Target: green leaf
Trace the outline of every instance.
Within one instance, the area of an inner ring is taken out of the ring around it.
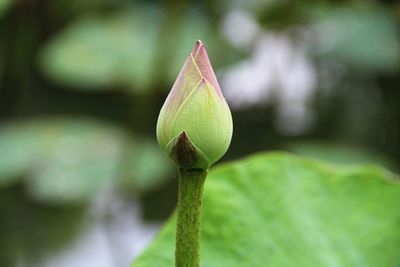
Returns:
[[[0,17],[4,16],[4,15],[12,4],[13,4],[13,0],[0,0]]]
[[[15,123],[7,126],[2,126],[0,130],[0,187],[9,185],[17,182],[30,166],[37,153],[40,148],[40,139],[35,137],[40,135],[32,123],[24,124]]]
[[[347,167],[332,165],[283,153],[272,153],[258,155],[213,169],[207,179],[205,190],[202,223],[201,265],[205,267],[240,267],[244,266],[259,267],[286,267],[290,266],[309,267],[319,266],[364,267],[397,266],[400,261],[399,251],[400,247],[400,210],[395,203],[400,202],[400,185],[392,181],[391,173],[382,168],[371,166],[359,166]],[[134,262],[133,267],[174,267],[174,254],[175,218],[173,217],[146,251]]]
[[[190,52],[196,39],[201,39],[206,43],[211,55],[215,55],[215,62],[226,61],[226,57],[230,55],[222,41],[217,39],[216,29],[199,13],[191,10],[178,16],[172,15],[152,5],[132,5],[106,15],[93,14],[85,16],[74,21],[52,38],[47,44],[43,46],[39,54],[39,64],[44,73],[53,80],[75,90],[93,91],[112,90],[119,88],[127,89],[135,93],[146,93],[150,90],[159,88],[159,83],[166,83],[171,86],[185,59]]]
[[[10,124],[1,129],[0,134],[0,175],[0,185],[5,186],[17,181],[26,174],[27,179],[25,181],[28,185],[28,191],[36,198],[44,201],[59,202],[85,200],[90,198],[102,188],[110,184],[117,175],[118,166],[125,137],[123,133],[118,129],[99,121],[83,119],[52,118],[54,119],[34,120]]]
[[[359,147],[352,145],[348,145],[337,143],[332,142],[316,141],[302,141],[288,144],[288,150],[297,154],[339,164],[378,164],[383,166],[391,170],[396,170],[396,166],[392,160],[383,155],[376,151],[373,151],[363,147]]]
[[[173,166],[155,142],[144,138],[138,142],[132,142],[124,147],[124,152],[122,158],[122,163],[119,169],[121,186],[123,190],[128,190],[136,192],[141,192],[153,189],[161,185],[173,176]]]
[[[56,36],[43,48],[40,58],[41,66],[45,73],[54,80],[80,90],[104,90],[116,85],[128,87],[139,91],[148,88],[153,78],[152,73],[156,53],[158,32],[157,19],[159,15],[156,10],[139,8],[135,10],[130,8],[125,11],[106,16],[90,15],[77,20]]]
[[[331,9],[322,8],[322,10],[314,9],[315,13],[314,16],[320,19],[317,29],[320,35],[319,43],[314,50],[327,57],[334,60],[338,60],[362,70],[396,70],[400,63],[400,39],[398,38],[396,22],[392,14],[381,7],[372,5],[367,7],[357,9],[341,8]]]
[[[143,138],[133,138],[120,128],[97,120],[86,118],[58,118],[29,120],[11,123],[0,128],[0,181],[0,188],[9,186],[18,182],[24,177],[24,181],[27,186],[27,191],[36,199],[44,202],[55,203],[82,202],[89,200],[99,192],[104,189],[119,187],[129,191],[142,192],[156,187],[171,177],[171,165],[158,147],[154,141],[150,141]]]

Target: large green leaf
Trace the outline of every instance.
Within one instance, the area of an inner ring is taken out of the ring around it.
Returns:
[[[287,267],[291,266],[306,267],[322,266],[327,267],[366,267],[397,266],[400,262],[400,210],[397,204],[400,200],[400,186],[392,180],[391,173],[382,168],[371,166],[353,166],[343,167],[281,153],[258,155],[213,169],[206,181],[203,210],[201,259],[203,267],[245,266],[258,267]],[[174,216],[146,251],[134,262],[133,267],[159,267],[174,266],[174,248],[175,222]]]

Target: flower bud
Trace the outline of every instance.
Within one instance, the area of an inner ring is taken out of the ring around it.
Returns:
[[[192,52],[188,57],[173,86],[159,114],[157,125],[157,138],[160,145],[170,158],[179,168],[190,169],[207,169],[224,155],[228,148],[231,140],[233,128],[231,113],[221,91],[204,46],[201,41],[197,41]]]

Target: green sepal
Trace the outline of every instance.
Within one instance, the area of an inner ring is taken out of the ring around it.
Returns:
[[[183,131],[176,136],[169,142],[165,148],[165,151],[169,157],[174,163],[178,168],[187,169],[203,169],[205,170],[209,168],[211,164],[210,161],[200,149],[194,145],[185,131]]]

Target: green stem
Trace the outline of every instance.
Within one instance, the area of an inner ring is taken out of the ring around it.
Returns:
[[[179,179],[178,200],[177,209],[177,225],[175,258],[176,262],[175,267],[199,267],[200,257],[200,222],[201,216],[202,196],[205,179],[207,175],[207,170],[193,169],[195,170],[178,169]]]

